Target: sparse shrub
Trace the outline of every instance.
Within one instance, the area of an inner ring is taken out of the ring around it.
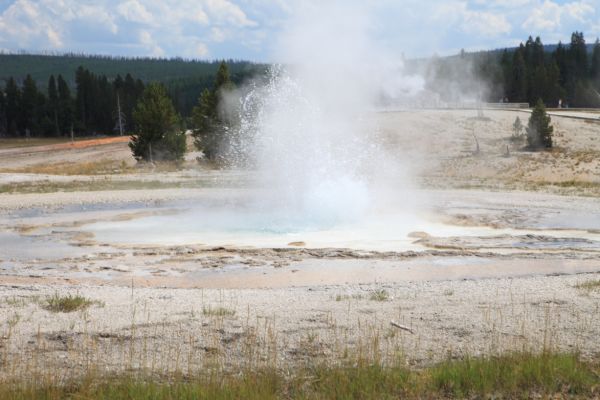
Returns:
[[[520,118],[517,116],[512,126],[513,130],[513,135],[512,133],[511,140],[514,141],[519,141],[523,139],[523,133],[524,127],[522,123]]]

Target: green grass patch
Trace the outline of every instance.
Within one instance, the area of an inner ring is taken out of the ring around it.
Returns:
[[[109,178],[97,178],[90,180],[76,180],[68,182],[54,182],[50,181],[26,182],[17,182],[0,185],[0,193],[7,193],[11,194],[22,193],[46,193],[63,192],[96,191],[121,190],[143,190],[166,189],[189,188],[189,189],[219,187],[243,187],[244,183],[235,179],[225,180],[215,180],[211,178],[203,179],[191,179],[183,181],[139,180],[113,180]]]
[[[44,380],[39,384],[24,378],[22,383],[0,384],[0,398],[13,400],[30,399],[158,399],[375,399],[502,398],[587,398],[600,396],[600,370],[597,364],[581,361],[575,354],[549,354],[533,355],[526,352],[499,357],[471,358],[449,361],[421,370],[410,369],[401,365],[387,367],[360,362],[352,366],[307,366],[296,368],[292,371],[279,371],[275,368],[245,370],[241,373],[223,373],[212,372],[201,376],[146,378],[128,376],[119,378],[103,379],[90,376],[64,384],[54,383]]]
[[[576,355],[568,354],[545,354],[534,356],[527,354],[515,354],[511,356],[483,358],[468,358],[459,362],[445,362],[431,369],[431,375],[430,384],[435,391],[454,397],[460,398],[474,396],[486,397],[491,394],[498,393],[510,398],[518,398],[533,394],[558,394],[581,395],[592,391],[600,381],[592,367],[581,363]]]
[[[591,291],[594,290],[600,290],[600,280],[589,280],[587,281],[581,282],[575,285],[575,288],[585,290]]]
[[[232,309],[230,309],[223,307],[213,307],[215,308],[208,306],[210,307],[204,307],[203,310],[203,315],[208,316],[234,316],[236,312]]]
[[[62,296],[55,294],[47,299],[44,305],[45,309],[52,312],[62,312],[67,313],[85,309],[95,303],[95,302],[84,297],[79,295],[70,295]]]
[[[335,301],[339,301],[350,300],[362,300],[363,298],[364,297],[360,294],[354,294],[350,295],[346,294],[337,294],[335,297]]]
[[[372,291],[369,297],[370,300],[375,301],[379,301],[381,302],[386,301],[390,298],[389,294],[386,290],[383,289]]]

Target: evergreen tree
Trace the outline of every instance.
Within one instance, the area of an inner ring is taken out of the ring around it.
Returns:
[[[39,105],[38,90],[36,84],[31,75],[27,75],[23,83],[22,93],[19,105],[19,130],[26,135],[35,134],[39,128],[39,113],[38,115]]]
[[[536,150],[543,148],[552,148],[553,144],[552,138],[553,134],[553,127],[551,124],[551,119],[547,114],[544,104],[540,98],[534,108],[528,123],[527,132],[527,140],[529,148]]]
[[[521,138],[522,132],[524,127],[519,117],[517,116],[513,124],[513,134],[512,138],[515,139]]]
[[[212,90],[205,89],[199,98],[197,106],[192,111],[192,121],[194,128],[194,135],[196,147],[203,152],[206,158],[212,161],[216,161],[220,158],[222,149],[227,144],[223,143],[228,139],[226,134],[233,128],[233,117],[229,115],[222,105],[223,96],[234,88],[234,86],[230,79],[227,64],[223,61],[219,67]]]
[[[75,106],[76,112],[77,130],[87,132],[91,121],[89,121],[89,113],[88,109],[90,101],[89,101],[91,86],[89,71],[85,70],[81,65],[77,70],[75,75],[76,89],[76,95]]]
[[[129,145],[135,158],[139,160],[151,161],[162,160],[182,160],[186,149],[186,140],[185,133],[180,130],[178,126],[179,119],[164,87],[160,84],[152,83],[146,87],[139,102],[136,106],[133,115],[137,128],[137,135],[132,137]]]
[[[569,74],[567,66],[567,53],[562,43],[559,41],[557,48],[553,54],[553,58],[560,71],[560,75],[559,84],[564,88],[569,78]]]
[[[560,85],[560,71],[555,61],[553,59],[549,65],[547,69],[547,74],[546,85],[543,91],[543,97],[546,103],[551,105],[558,106],[559,99],[563,99],[565,96],[564,91]]]
[[[531,105],[535,100],[533,99],[545,97],[548,85],[546,69],[543,64],[535,68],[531,76],[530,85],[530,90],[528,98],[528,101]]]
[[[595,88],[600,90],[600,40],[597,38],[593,48],[592,56],[590,73],[590,77],[592,81]]]
[[[527,70],[525,62],[523,55],[524,52],[522,47],[516,51],[515,51],[513,59],[513,66],[511,86],[511,101],[516,102],[523,102],[527,101],[527,90],[528,86],[527,79]]]
[[[579,32],[573,32],[569,49],[567,56],[567,62],[568,78],[565,86],[569,100],[574,106],[580,107],[585,105],[589,96],[587,92],[587,86],[589,67],[588,69],[587,48],[583,33]]]
[[[57,81],[58,85],[58,111],[59,131],[64,135],[69,135],[74,126],[73,104],[73,100],[71,96],[71,93],[66,81],[63,79],[62,75],[58,75]]]
[[[569,49],[569,54],[571,73],[580,80],[584,80],[587,78],[588,66],[588,54],[583,32],[573,32],[571,39],[571,43]]]
[[[20,90],[17,85],[13,77],[10,77],[7,82],[5,90],[6,98],[6,115],[7,133],[12,136],[19,134],[18,120],[19,116]]]
[[[48,84],[48,107],[47,113],[52,122],[54,134],[58,137],[60,135],[59,114],[59,101],[58,92],[54,75],[51,75]]]
[[[7,132],[6,119],[6,101],[5,94],[0,88],[0,136],[4,136]]]
[[[106,76],[94,76],[96,88],[95,101],[95,106],[93,111],[94,122],[94,126],[97,131],[103,134],[109,134],[114,133],[115,123],[117,118],[116,113],[116,97],[111,83],[109,83]]]
[[[504,49],[500,61],[501,66],[503,75],[503,97],[510,97],[510,91],[512,80],[512,59],[507,49]]]

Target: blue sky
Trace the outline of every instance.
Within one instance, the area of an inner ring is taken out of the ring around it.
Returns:
[[[451,54],[463,48],[470,50],[497,48],[516,45],[531,35],[540,35],[545,43],[569,40],[571,32],[575,30],[583,31],[589,43],[600,35],[600,0],[472,0],[468,1],[448,0],[344,0],[121,0],[0,0],[0,49],[7,51],[34,51],[79,52],[99,54],[198,58],[203,59],[224,58],[247,59],[257,61],[273,61],[273,48],[279,35],[302,5],[337,2],[339,7],[327,8],[331,14],[322,18],[344,18],[344,7],[360,6],[369,14],[370,34],[378,44],[394,52],[403,53],[408,57]]]

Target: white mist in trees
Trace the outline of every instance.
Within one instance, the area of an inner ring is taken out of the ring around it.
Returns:
[[[195,139],[195,146],[204,153],[205,157],[212,161],[219,161],[223,162],[227,152],[228,143],[231,139],[232,130],[236,124],[235,119],[231,111],[235,110],[235,106],[227,103],[234,89],[234,85],[230,80],[228,68],[226,62],[222,61],[217,71],[213,88],[204,90],[198,100],[198,104],[193,108],[192,115],[192,119],[194,126],[193,135]],[[237,117],[237,111],[234,116]]]
[[[371,38],[369,14],[367,7],[340,1],[332,5],[301,5],[278,42],[275,57],[282,64],[273,68],[267,84],[255,87],[243,100],[241,142],[237,148],[257,167],[262,185],[270,195],[264,199],[267,207],[281,210],[287,223],[311,226],[353,221],[362,217],[375,202],[374,190],[383,178],[387,179],[396,175],[400,168],[385,151],[374,123],[373,111],[386,85],[396,81],[388,78],[387,69],[400,68],[401,64],[386,57]],[[395,181],[400,187],[405,182]]]

